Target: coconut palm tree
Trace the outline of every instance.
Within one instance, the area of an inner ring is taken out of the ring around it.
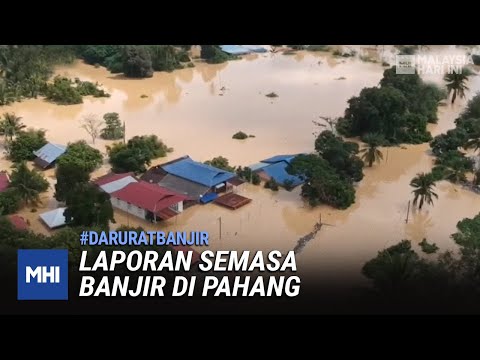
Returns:
[[[410,181],[410,185],[415,189],[413,190],[414,196],[413,205],[416,206],[418,202],[418,204],[420,211],[425,203],[433,205],[433,197],[438,199],[438,195],[434,192],[432,188],[435,187],[435,182],[431,174],[420,173]]]
[[[462,71],[456,72],[455,70],[451,73],[445,74],[444,79],[447,82],[446,86],[448,91],[448,94],[453,93],[451,102],[452,104],[455,102],[457,95],[461,98],[465,98],[465,90],[469,90],[465,83],[467,82],[469,77],[473,73],[467,68],[463,68]]]
[[[27,126],[20,122],[22,118],[17,116],[13,113],[4,113],[3,118],[0,122],[0,134],[4,135],[6,138],[9,137],[11,141],[15,135]]]
[[[473,135],[473,137],[468,140],[464,147],[466,149],[472,149],[475,151],[476,151],[480,150],[480,133],[476,133],[478,134]]]
[[[448,180],[454,183],[459,183],[466,182],[467,180],[465,172],[465,170],[461,168],[450,168],[446,170],[445,178]]]
[[[364,162],[368,163],[369,167],[373,167],[372,166],[374,162],[379,162],[383,160],[383,156],[382,152],[378,148],[383,140],[380,135],[376,134],[366,134],[363,140],[364,140],[366,144],[359,152],[362,153],[361,157]]]

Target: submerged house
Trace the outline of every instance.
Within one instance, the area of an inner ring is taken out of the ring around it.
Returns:
[[[252,171],[258,173],[262,180],[267,181],[273,178],[278,184],[284,186],[288,185],[288,187],[293,188],[304,183],[304,181],[301,177],[289,174],[286,169],[290,163],[298,154],[294,155],[279,155],[268,158],[263,160],[259,163],[249,166]]]
[[[165,220],[175,216],[183,211],[183,202],[187,197],[157,185],[148,183],[144,181],[132,182],[117,191],[110,193],[112,206],[144,220],[157,221],[158,219]]]
[[[243,55],[251,53],[252,51],[249,49],[248,48],[237,45],[220,45],[220,49],[224,52],[231,55]]]
[[[18,215],[8,215],[7,218],[12,225],[16,230],[23,231],[28,230],[29,226],[26,220],[22,217]]]
[[[64,214],[66,207],[61,207],[41,214],[40,213],[40,217],[45,224],[49,229],[53,229],[61,227],[66,225],[66,220]]]
[[[150,183],[155,183],[170,190],[183,195],[187,198],[186,205],[188,206],[198,202],[207,202],[212,201],[216,198],[218,193],[226,192],[230,190],[238,184],[236,174],[208,165],[192,160],[188,155],[164,164],[159,165],[148,170],[141,178]]]
[[[66,146],[55,144],[49,143],[44,146],[38,150],[33,152],[36,157],[33,162],[42,169],[46,169],[54,164],[59,157],[64,154],[66,150]]]

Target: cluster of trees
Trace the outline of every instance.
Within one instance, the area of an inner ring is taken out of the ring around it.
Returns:
[[[187,63],[192,66],[187,52],[190,48],[190,45],[183,46],[161,45],[82,45],[77,47],[77,54],[86,62],[93,65],[100,65],[104,66],[113,73],[123,73],[128,77],[140,78],[153,76],[154,71],[171,71],[185,67],[182,63]]]
[[[146,166],[150,164],[152,159],[166,156],[168,152],[172,152],[174,150],[168,147],[155,135],[136,136],[132,138],[126,143],[114,143],[110,146],[107,146],[107,152],[109,157],[109,161],[112,166],[112,171],[117,173],[128,172],[141,173],[146,171]]]
[[[4,141],[6,153],[9,159],[15,162],[33,160],[34,156],[33,151],[37,150],[47,143],[44,130],[29,129],[25,130],[26,126],[21,121],[22,118],[17,116],[13,113],[4,113],[0,121],[0,135],[4,135]]]
[[[0,45],[0,105],[6,105],[24,98],[35,98],[43,92],[47,81],[53,72],[54,65],[72,62],[75,58],[75,50],[73,46],[63,45]]]
[[[12,113],[5,113],[0,121],[0,134],[4,136],[5,144],[7,155],[14,163],[10,176],[11,181],[8,189],[0,194],[0,215],[10,214],[16,212],[22,205],[31,204],[35,205],[39,200],[40,194],[48,189],[49,185],[43,175],[34,169],[30,170],[25,161],[33,158],[33,151],[38,149],[46,144],[45,135],[45,131],[32,129],[24,130],[27,127],[21,122],[21,118]]]
[[[200,57],[206,61],[207,63],[216,64],[225,62],[229,60],[235,59],[236,57],[228,54],[222,51],[219,45],[201,45],[201,50]]]
[[[355,202],[355,194],[354,183],[363,180],[363,170],[364,162],[356,155],[360,152],[358,144],[346,141],[329,130],[325,130],[318,135],[315,141],[315,147],[316,153],[305,155],[299,155],[292,161],[287,170],[290,173],[304,178],[305,182],[302,188],[301,194],[308,200],[311,206],[322,204],[330,205],[336,208],[345,209]]]
[[[448,180],[457,183],[462,183],[467,184],[467,174],[474,174],[472,182],[476,185],[480,184],[480,172],[473,159],[467,156],[463,151],[471,149],[475,151],[480,150],[480,94],[476,94],[468,103],[465,109],[462,113],[455,121],[456,127],[443,134],[436,136],[430,144],[431,150],[436,157],[435,166],[432,171],[433,177],[437,180]]]
[[[0,193],[0,215],[10,214],[16,212],[21,206],[29,204],[36,205],[40,198],[40,194],[48,189],[49,185],[48,181],[44,177],[41,173],[34,169],[30,170],[25,162],[14,163],[10,176],[10,184],[6,191]]]
[[[417,73],[407,76],[395,73],[397,68],[393,67],[385,70],[379,87],[364,88],[359,95],[351,98],[348,102],[348,106],[343,117],[338,120],[337,127],[338,132],[348,137],[357,136],[363,137],[371,133],[378,134],[384,138],[384,145],[403,143],[422,143],[431,140],[431,136],[427,129],[427,123],[435,123],[437,119],[437,109],[440,101],[446,97],[446,93],[433,84],[424,83]]]
[[[379,252],[377,256],[366,263],[362,270],[363,275],[372,280],[377,295],[394,298],[396,302],[403,300],[415,300],[434,299],[439,303],[452,301],[457,303],[467,301],[477,305],[480,299],[479,295],[480,275],[478,271],[480,264],[480,214],[471,219],[464,219],[457,223],[457,232],[451,236],[459,248],[458,255],[449,251],[436,255],[434,260],[425,255],[421,256],[413,249],[410,241],[404,240],[397,244]],[[423,241],[421,247],[423,252],[434,253],[438,248],[433,244],[429,244]]]
[[[222,156],[219,156],[212,159],[213,160],[208,160],[204,162],[205,164],[230,172],[235,172],[235,167],[230,165],[228,159]]]
[[[66,105],[75,104],[79,104],[83,102],[83,96],[91,95],[95,97],[108,97],[111,95],[99,88],[99,84],[86,81],[80,81],[78,78],[73,81],[65,77],[56,76],[52,83],[46,83],[43,92],[47,99],[57,104]]]
[[[91,147],[83,141],[77,141],[68,145],[64,154],[57,160],[56,173],[55,197],[58,201],[65,202],[66,205],[65,216],[67,224],[74,226],[96,226],[102,229],[108,229],[110,221],[114,222],[113,211],[110,201],[110,195],[100,190],[94,185],[90,183],[90,174],[102,164],[103,159],[102,154],[98,150]]]
[[[136,77],[145,77],[152,76],[154,71],[170,71],[184,67],[183,63],[193,66],[187,52],[192,45],[181,45],[175,46],[165,45],[23,45],[0,45],[0,105],[6,105],[24,98],[35,98],[40,95],[45,95],[55,102],[62,104],[74,104],[81,103],[81,96],[87,95],[102,96],[109,96],[98,89],[98,85],[87,82],[80,82],[73,90],[70,81],[58,81],[53,84],[46,84],[53,72],[53,66],[60,64],[71,63],[78,57],[82,58],[89,64],[99,64],[105,66],[113,73],[123,73],[127,76]]]

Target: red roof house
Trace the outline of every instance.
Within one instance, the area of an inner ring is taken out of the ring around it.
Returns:
[[[156,184],[152,184],[142,181],[130,183],[121,189],[110,194],[112,199],[112,205],[140,217],[145,217],[145,213],[139,212],[139,209],[155,214],[160,218],[165,220],[176,215],[179,212],[183,211],[183,201],[187,199],[186,196],[173,192]],[[131,209],[132,204],[136,209]]]
[[[29,227],[27,223],[24,218],[18,215],[9,215],[7,217],[13,226],[18,230],[28,230]]]
[[[10,180],[8,175],[5,171],[1,171],[0,174],[0,192],[1,192],[5,191],[8,187],[10,183]]]

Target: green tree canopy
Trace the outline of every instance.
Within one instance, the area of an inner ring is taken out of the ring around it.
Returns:
[[[10,187],[15,189],[18,193],[21,199],[27,204],[37,204],[41,193],[46,191],[50,185],[41,173],[34,169],[30,170],[25,162],[21,162],[14,165],[10,178]]]
[[[45,130],[36,130],[31,128],[26,131],[20,131],[17,135],[15,139],[9,143],[8,148],[8,158],[14,162],[26,161],[29,160],[33,160],[36,156],[32,153],[47,144],[47,141],[45,137]]]
[[[410,183],[410,186],[414,188],[413,192],[414,196],[413,205],[416,206],[418,202],[419,209],[422,209],[423,205],[426,203],[433,206],[433,198],[438,198],[438,195],[432,190],[435,186],[435,180],[432,174],[419,173],[416,177],[414,177]]]
[[[322,204],[330,205],[336,208],[345,209],[355,202],[355,191],[353,187],[352,182],[337,174],[334,169],[329,165],[327,161],[318,155],[314,154],[308,155],[300,155],[293,159],[287,170],[291,174],[300,176],[306,179],[302,188],[301,195],[308,200],[311,206]]]
[[[138,45],[128,45],[123,48],[122,58],[123,66],[123,72],[127,77],[138,78],[152,77],[153,75],[152,61],[151,56],[146,47]]]
[[[64,214],[66,219],[67,224],[74,226],[97,226],[108,230],[110,221],[114,222],[113,209],[110,200],[110,195],[102,191],[92,184],[86,183],[82,183],[75,186],[75,191],[67,194],[66,201],[67,207]]]
[[[127,144],[119,143],[115,143],[110,146],[107,146],[107,152],[109,156],[109,161],[112,166],[112,170],[117,173],[126,172],[131,172],[140,173],[146,171],[146,165],[150,165],[152,159],[166,156],[167,152],[172,151],[155,135],[145,136],[136,136],[129,140]]]
[[[100,135],[103,139],[110,140],[116,140],[124,138],[124,128],[120,120],[118,113],[114,112],[104,114],[103,118],[105,123],[105,127],[101,131]]]
[[[9,138],[11,140],[22,130],[27,127],[21,122],[22,118],[17,116],[13,113],[5,112],[0,122],[0,134],[5,136],[5,138]]]
[[[65,201],[69,193],[75,192],[78,184],[87,183],[90,179],[90,173],[102,164],[103,157],[99,150],[91,147],[84,141],[77,141],[68,145],[66,151],[57,161],[56,170],[56,176],[57,182],[55,186],[55,198],[59,201]]]
[[[205,164],[222,169],[226,171],[233,172],[235,171],[235,167],[229,165],[229,160],[221,155],[210,160],[204,162]]]
[[[21,203],[22,199],[19,192],[14,188],[7,188],[6,190],[0,193],[0,215],[4,215],[11,214],[19,210]]]
[[[334,135],[332,131],[328,130],[323,130],[315,140],[315,149],[321,157],[327,161],[329,165],[333,167],[338,174],[356,182],[363,180],[363,162],[356,155],[359,151],[359,147],[357,143],[345,141],[340,137]]]

